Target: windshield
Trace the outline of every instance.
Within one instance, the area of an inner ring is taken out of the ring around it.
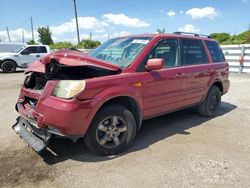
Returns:
[[[151,39],[150,37],[127,37],[125,38],[117,38],[111,39],[107,41],[97,48],[89,53],[90,56],[99,59],[104,60],[111,63],[119,66],[122,68],[127,66],[131,64],[131,63],[137,56],[148,43]]]
[[[22,46],[22,47],[16,50],[15,52],[18,53],[26,47],[24,46]]]

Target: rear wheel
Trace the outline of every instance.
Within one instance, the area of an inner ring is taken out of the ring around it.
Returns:
[[[15,72],[17,67],[16,68],[16,63],[12,61],[6,60],[8,61],[4,61],[1,66],[1,69],[4,71],[2,72],[11,73]]]
[[[98,112],[92,122],[85,136],[85,142],[88,148],[95,153],[101,155],[108,155],[117,154],[124,151],[131,143],[135,137],[136,131],[136,123],[134,117],[130,111],[122,105],[115,103],[105,107]]]
[[[209,91],[204,101],[199,105],[198,110],[199,114],[206,117],[211,117],[215,115],[220,105],[221,101],[221,93],[218,87],[214,86],[212,86]]]

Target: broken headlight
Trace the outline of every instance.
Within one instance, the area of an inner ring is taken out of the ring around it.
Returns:
[[[52,92],[52,95],[61,98],[66,99],[70,99],[72,98],[84,90],[85,88],[86,83],[85,80],[62,80],[58,81]]]

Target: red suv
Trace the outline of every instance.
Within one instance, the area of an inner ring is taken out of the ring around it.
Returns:
[[[218,43],[209,37],[193,34],[177,32],[173,34],[137,35],[111,39],[104,43],[99,47],[87,54],[76,51],[62,50],[48,55],[32,64],[26,71],[27,75],[21,89],[16,109],[21,116],[17,118],[17,122],[13,127],[14,131],[20,135],[35,151],[39,152],[46,148],[48,142],[53,135],[70,138],[74,141],[82,137],[90,150],[101,155],[116,154],[125,150],[132,142],[137,132],[140,128],[143,120],[197,105],[199,114],[209,117],[214,116],[220,105],[222,95],[228,92],[229,86],[228,76],[229,72],[228,65]]]

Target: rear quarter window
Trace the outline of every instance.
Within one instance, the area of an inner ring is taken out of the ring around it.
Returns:
[[[214,63],[219,62],[224,62],[225,60],[224,54],[223,53],[218,43],[213,41],[206,41],[206,44],[208,48],[211,55],[212,59]]]
[[[41,53],[47,53],[47,48],[44,46],[39,46],[38,48],[38,52]]]

